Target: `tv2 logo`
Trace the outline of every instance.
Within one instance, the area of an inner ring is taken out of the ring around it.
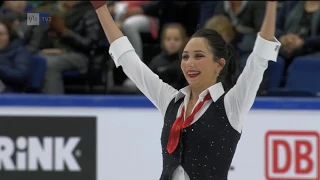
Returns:
[[[301,180],[319,180],[320,177],[319,173],[320,169],[319,165],[320,161],[319,140],[319,135],[317,132],[287,131],[269,131],[265,137],[265,160],[266,164],[265,168],[265,172],[267,180],[286,180],[290,179]]]
[[[31,25],[32,26],[36,25],[40,25],[40,23],[44,23],[51,22],[51,17],[49,16],[41,15],[38,13],[27,13],[27,25]]]

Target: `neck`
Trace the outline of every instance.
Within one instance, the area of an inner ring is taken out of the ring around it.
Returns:
[[[202,92],[210,87],[215,84],[217,83],[215,82],[204,86],[191,87],[191,91],[190,100],[198,100],[199,96]]]

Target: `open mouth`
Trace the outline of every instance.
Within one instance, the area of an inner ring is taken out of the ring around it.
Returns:
[[[197,78],[195,77],[199,76],[200,72],[198,71],[187,71],[187,74],[189,78]]]

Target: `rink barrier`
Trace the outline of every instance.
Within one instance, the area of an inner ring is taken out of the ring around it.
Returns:
[[[106,107],[129,108],[154,108],[154,106],[145,96],[139,95],[110,96],[108,95],[31,95],[27,94],[25,95],[8,94],[0,96],[0,106],[37,106],[60,107]],[[300,110],[320,110],[320,98],[284,98],[266,97],[261,98],[256,98],[255,102],[252,109],[267,109]]]
[[[160,142],[160,138],[163,125],[163,117],[148,99],[143,96],[72,95],[57,95],[1,94],[0,99],[0,180],[23,180],[27,179],[38,180],[50,179],[105,180],[124,180],[131,179],[148,180],[159,179],[162,168],[162,156]],[[257,98],[253,106],[253,110],[248,113],[243,122],[243,132],[228,175],[228,180],[276,180],[284,179],[307,180],[320,180],[320,99],[312,98]]]

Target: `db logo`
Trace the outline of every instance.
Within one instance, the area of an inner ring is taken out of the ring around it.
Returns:
[[[299,132],[276,131],[269,131],[265,137],[265,163],[266,161],[265,171],[267,180],[320,180],[319,171],[320,156],[319,145],[319,134],[316,132],[305,132],[297,131]]]

